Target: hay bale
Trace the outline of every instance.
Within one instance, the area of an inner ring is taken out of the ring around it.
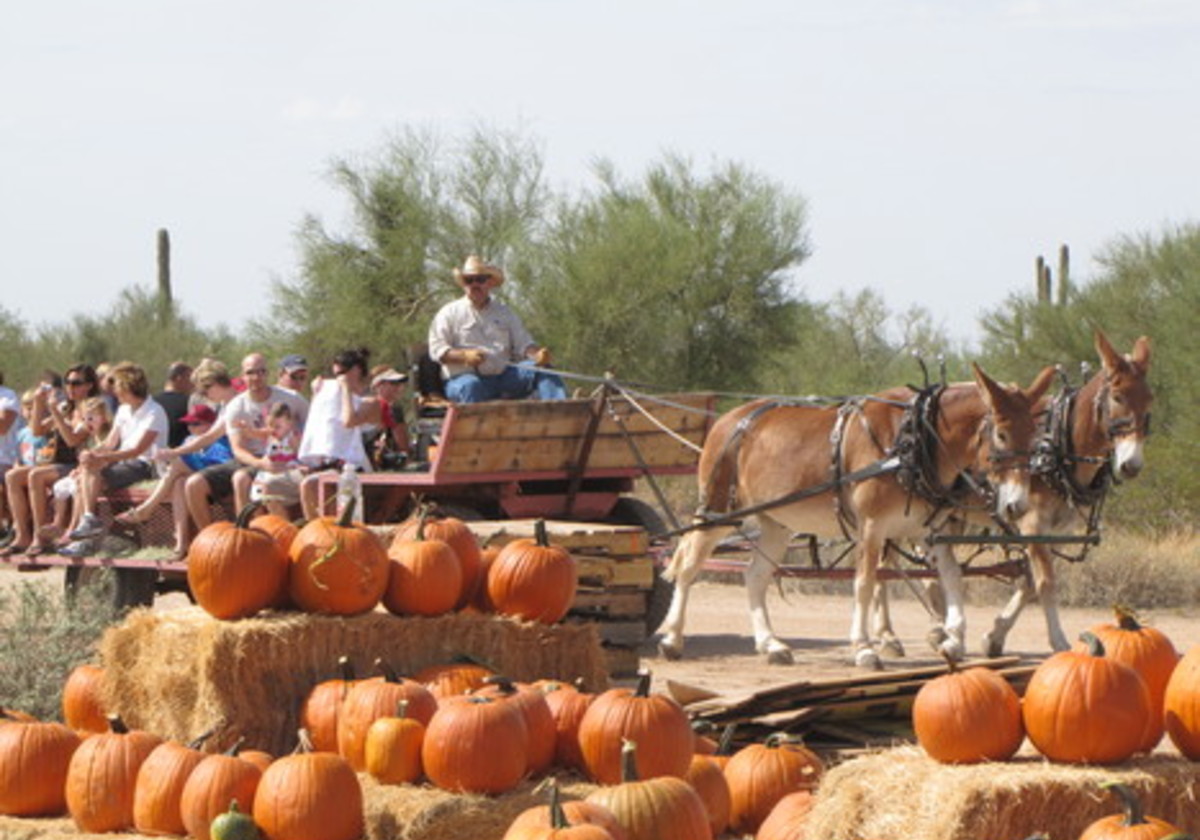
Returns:
[[[363,788],[368,840],[501,840],[513,820],[526,809],[547,804],[548,798],[538,783],[526,782],[513,790],[498,796],[455,794],[429,786],[402,785],[398,786],[381,785],[365,774],[359,775]],[[585,798],[597,786],[575,779],[559,778],[559,790],[564,801]]]
[[[432,618],[399,618],[380,611],[348,618],[295,613],[277,613],[235,622],[218,621],[196,607],[165,612],[138,609],[103,635],[100,652],[105,669],[104,701],[130,725],[168,738],[185,741],[220,722],[220,728],[209,749],[223,749],[244,735],[248,745],[279,755],[294,748],[300,704],[314,684],[333,677],[337,657],[347,654],[362,677],[370,673],[371,663],[380,656],[403,675],[466,654],[519,681],[547,678],[583,681],[590,691],[607,687],[604,658],[594,626],[581,624],[551,626],[471,614],[454,614]]]
[[[1138,758],[1115,767],[1085,767],[1055,764],[1030,756],[1008,762],[963,766],[940,765],[915,747],[901,747],[850,760],[832,769],[822,781],[819,796],[805,834],[827,840],[857,840],[874,837],[904,837],[910,840],[978,840],[982,838],[1023,838],[1042,831],[1055,840],[1077,837],[1092,820],[1121,811],[1119,805],[1098,786],[1104,781],[1119,780],[1138,792],[1147,812],[1194,834],[1200,827],[1200,813],[1195,806],[1200,785],[1200,766],[1176,756],[1161,754]]]

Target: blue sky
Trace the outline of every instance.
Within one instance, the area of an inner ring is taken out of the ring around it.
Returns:
[[[1200,6],[1176,0],[905,2],[898,0],[577,3],[564,0],[278,2],[274,0],[124,0],[107,4],[46,1],[7,8],[0,32],[0,306],[29,324],[62,323],[73,313],[106,310],[126,285],[153,285],[155,230],[171,230],[176,297],[201,323],[237,325],[266,310],[269,279],[295,275],[295,231],[306,212],[341,228],[345,204],[324,176],[332,159],[370,153],[402,126],[431,127],[451,137],[481,123],[523,132],[541,142],[553,184],[585,184],[592,161],[604,156],[630,177],[668,150],[704,163],[737,160],[806,198],[814,255],[793,278],[798,290],[815,301],[872,287],[894,312],[920,304],[955,337],[978,338],[977,316],[1014,292],[1031,290],[1034,258],[1069,243],[1077,279],[1096,272],[1095,255],[1118,235],[1160,232],[1200,216],[1200,50]]]

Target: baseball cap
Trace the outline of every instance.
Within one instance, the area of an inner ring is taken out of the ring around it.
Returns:
[[[408,378],[407,374],[399,372],[389,367],[372,378],[371,387],[375,387],[381,383],[385,382],[400,383],[407,382]]]
[[[216,413],[212,407],[203,403],[199,403],[191,408],[184,416],[180,418],[180,422],[187,424],[198,423],[210,424],[215,422],[217,418]]]
[[[307,370],[309,366],[305,357],[298,354],[288,354],[282,360],[279,366],[281,370],[289,372],[302,369]]]

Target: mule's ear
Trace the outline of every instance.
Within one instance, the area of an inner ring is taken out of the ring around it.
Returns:
[[[976,362],[972,362],[972,367],[975,380],[980,392],[989,408],[993,408],[1004,393],[1004,388],[985,373],[982,369]]]
[[[1136,366],[1144,371],[1148,368],[1151,358],[1151,344],[1150,339],[1146,336],[1141,336],[1136,340],[1131,356],[1131,360]]]
[[[1043,397],[1051,385],[1057,372],[1057,367],[1052,365],[1044,368],[1038,375],[1028,389],[1024,391],[1031,403],[1035,403]]]
[[[1119,369],[1124,360],[1121,354],[1116,350],[1103,332],[1098,327],[1095,331],[1095,348],[1106,372],[1110,375]]]

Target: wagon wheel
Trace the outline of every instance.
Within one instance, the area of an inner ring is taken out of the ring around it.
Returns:
[[[644,528],[652,540],[668,530],[662,518],[655,508],[640,499],[629,497],[623,497],[618,500],[610,515],[610,520],[620,524],[638,525]],[[661,578],[661,571],[657,563],[653,567],[654,576],[652,586],[646,596],[646,610],[644,618],[648,633],[654,633],[667,615],[674,593],[674,586]]]

